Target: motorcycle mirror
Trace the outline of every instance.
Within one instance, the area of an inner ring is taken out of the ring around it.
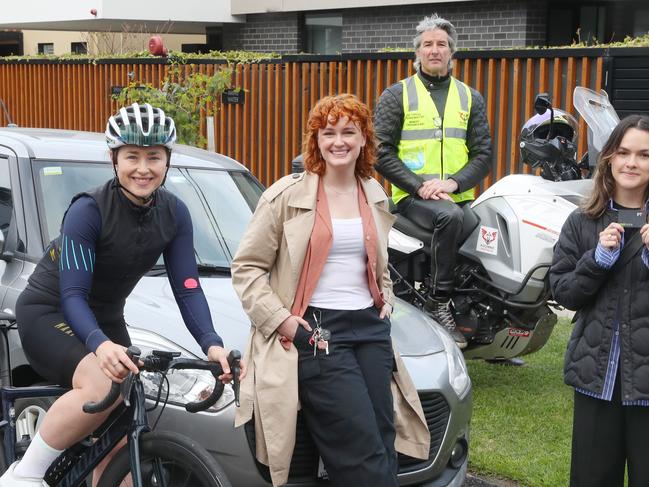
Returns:
[[[540,115],[544,114],[548,108],[552,109],[549,95],[546,93],[538,93],[535,99],[534,106],[535,111]]]

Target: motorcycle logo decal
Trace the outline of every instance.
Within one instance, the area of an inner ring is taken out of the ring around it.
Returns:
[[[478,238],[476,249],[479,252],[487,253],[493,255],[497,255],[498,251],[498,245],[499,233],[498,229],[490,227],[484,226],[480,226],[480,232]]]
[[[530,331],[528,330],[519,329],[515,328],[511,328],[507,331],[510,336],[523,337],[527,337],[530,335]]]
[[[408,155],[404,157],[403,162],[410,170],[414,171],[419,170],[423,168],[425,164],[425,158],[423,153],[418,153],[414,155]]]

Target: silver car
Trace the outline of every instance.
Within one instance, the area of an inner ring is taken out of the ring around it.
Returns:
[[[43,129],[0,128],[0,228],[2,232],[0,267],[0,298],[4,312],[12,312],[17,298],[49,241],[58,235],[61,220],[72,195],[103,183],[113,175],[104,138],[101,134]],[[193,219],[195,252],[203,288],[208,300],[215,325],[228,348],[244,349],[249,330],[249,322],[231,285],[229,265],[263,188],[244,166],[225,156],[179,145],[172,155],[172,164],[165,185],[186,203]],[[400,485],[461,486],[466,476],[471,405],[471,384],[462,355],[445,331],[417,309],[399,300],[392,316],[392,335],[419,393],[431,433],[430,458],[424,461],[400,455]],[[249,487],[271,485],[268,468],[255,460],[255,434],[251,423],[235,430],[233,426],[235,408],[232,390],[229,385],[220,401],[208,412],[188,414],[181,405],[204,394],[212,381],[199,371],[176,371],[169,379],[168,401],[159,423],[162,428],[180,431],[205,446],[220,462],[233,485]],[[126,316],[132,341],[145,352],[154,349],[178,350],[188,356],[203,357],[202,352],[182,322],[163,265],[160,261],[139,283],[127,301]],[[318,454],[306,429],[300,419],[288,486],[322,485],[318,479]],[[9,358],[3,346],[0,378],[17,386],[31,385],[42,381],[26,363],[16,331],[9,330]],[[44,411],[42,404],[27,404],[19,413],[27,429],[23,433],[31,435]],[[160,377],[147,376],[145,381],[152,400]]]

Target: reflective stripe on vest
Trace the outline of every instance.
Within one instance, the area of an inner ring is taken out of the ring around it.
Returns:
[[[421,174],[424,179],[430,179],[442,175],[442,179],[446,179],[461,170],[468,161],[468,148],[466,144],[468,122],[471,106],[471,93],[469,87],[455,78],[451,77],[443,118],[440,118],[438,111],[428,91],[418,76],[414,75],[402,81],[403,87],[403,97],[404,119],[398,150],[398,156],[405,165],[416,174]],[[461,193],[451,195],[454,201],[460,202],[474,199],[474,187]],[[408,196],[406,192],[392,184],[392,198],[395,203]]]

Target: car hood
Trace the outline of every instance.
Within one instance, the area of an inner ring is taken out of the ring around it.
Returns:
[[[174,298],[168,279],[164,277],[143,277],[127,300],[125,311],[126,322],[131,326],[156,333],[173,342],[195,355],[203,356],[200,348],[185,326]],[[209,304],[215,328],[223,340],[226,347],[244,350],[249,333],[250,323],[231,284],[230,277],[202,277],[200,282]],[[392,336],[398,351],[405,356],[422,356],[443,351],[443,344],[435,329],[438,325],[434,323],[415,307],[401,300],[397,300],[392,317]]]

